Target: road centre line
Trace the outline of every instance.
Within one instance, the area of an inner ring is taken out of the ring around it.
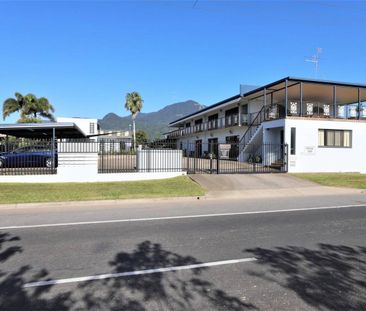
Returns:
[[[71,283],[75,283],[114,278],[118,278],[123,277],[144,275],[149,274],[169,272],[184,270],[195,269],[225,265],[256,261],[258,259],[251,257],[247,258],[228,260],[211,262],[194,264],[182,266],[176,266],[161,268],[150,269],[135,271],[117,273],[113,273],[71,278],[59,279],[42,281],[26,283],[23,287],[24,288],[38,287],[45,286],[57,285]]]
[[[224,213],[208,214],[186,215],[175,216],[157,217],[146,218],[126,219],[105,220],[97,221],[72,222],[66,223],[57,223],[29,225],[9,226],[0,227],[0,230],[6,230],[23,229],[36,228],[55,227],[72,226],[83,225],[104,224],[117,223],[134,222],[155,221],[164,220],[187,219],[202,218],[231,216],[248,215],[260,214],[275,213],[296,212],[318,210],[338,209],[356,207],[366,207],[366,204],[359,204],[355,205],[328,206],[320,207],[309,207],[305,208],[285,209],[268,210],[254,211],[240,212]]]

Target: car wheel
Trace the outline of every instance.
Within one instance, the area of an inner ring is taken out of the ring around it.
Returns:
[[[3,168],[4,168],[5,164],[3,160],[0,160],[0,169]]]
[[[48,168],[50,168],[54,167],[53,162],[54,164],[54,160],[51,158],[47,158],[45,161],[45,166]]]

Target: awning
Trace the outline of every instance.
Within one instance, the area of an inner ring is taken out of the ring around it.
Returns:
[[[58,123],[54,122],[55,123],[30,123],[8,124],[0,124],[0,134],[18,137],[31,138],[53,138],[53,131],[54,129],[56,138],[86,138],[85,134],[81,130],[75,123],[69,122],[62,122]]]

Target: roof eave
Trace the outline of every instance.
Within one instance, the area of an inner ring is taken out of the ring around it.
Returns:
[[[174,127],[176,124],[191,118],[195,116],[197,116],[205,112],[207,112],[222,105],[229,103],[229,102],[237,100],[241,98],[241,95],[239,94],[234,96],[233,96],[224,100],[207,107],[196,112],[188,115],[169,123],[170,128],[171,127]]]

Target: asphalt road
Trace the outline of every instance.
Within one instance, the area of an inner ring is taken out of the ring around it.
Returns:
[[[365,196],[322,197],[297,200],[290,198],[254,200],[210,200],[198,201],[180,200],[128,202],[106,206],[96,204],[92,206],[65,206],[0,210],[0,310],[243,310],[366,310],[366,211]],[[345,204],[359,205],[354,207],[332,208]],[[108,274],[104,280],[94,280],[100,274]],[[85,281],[81,277],[91,277],[91,281]]]

